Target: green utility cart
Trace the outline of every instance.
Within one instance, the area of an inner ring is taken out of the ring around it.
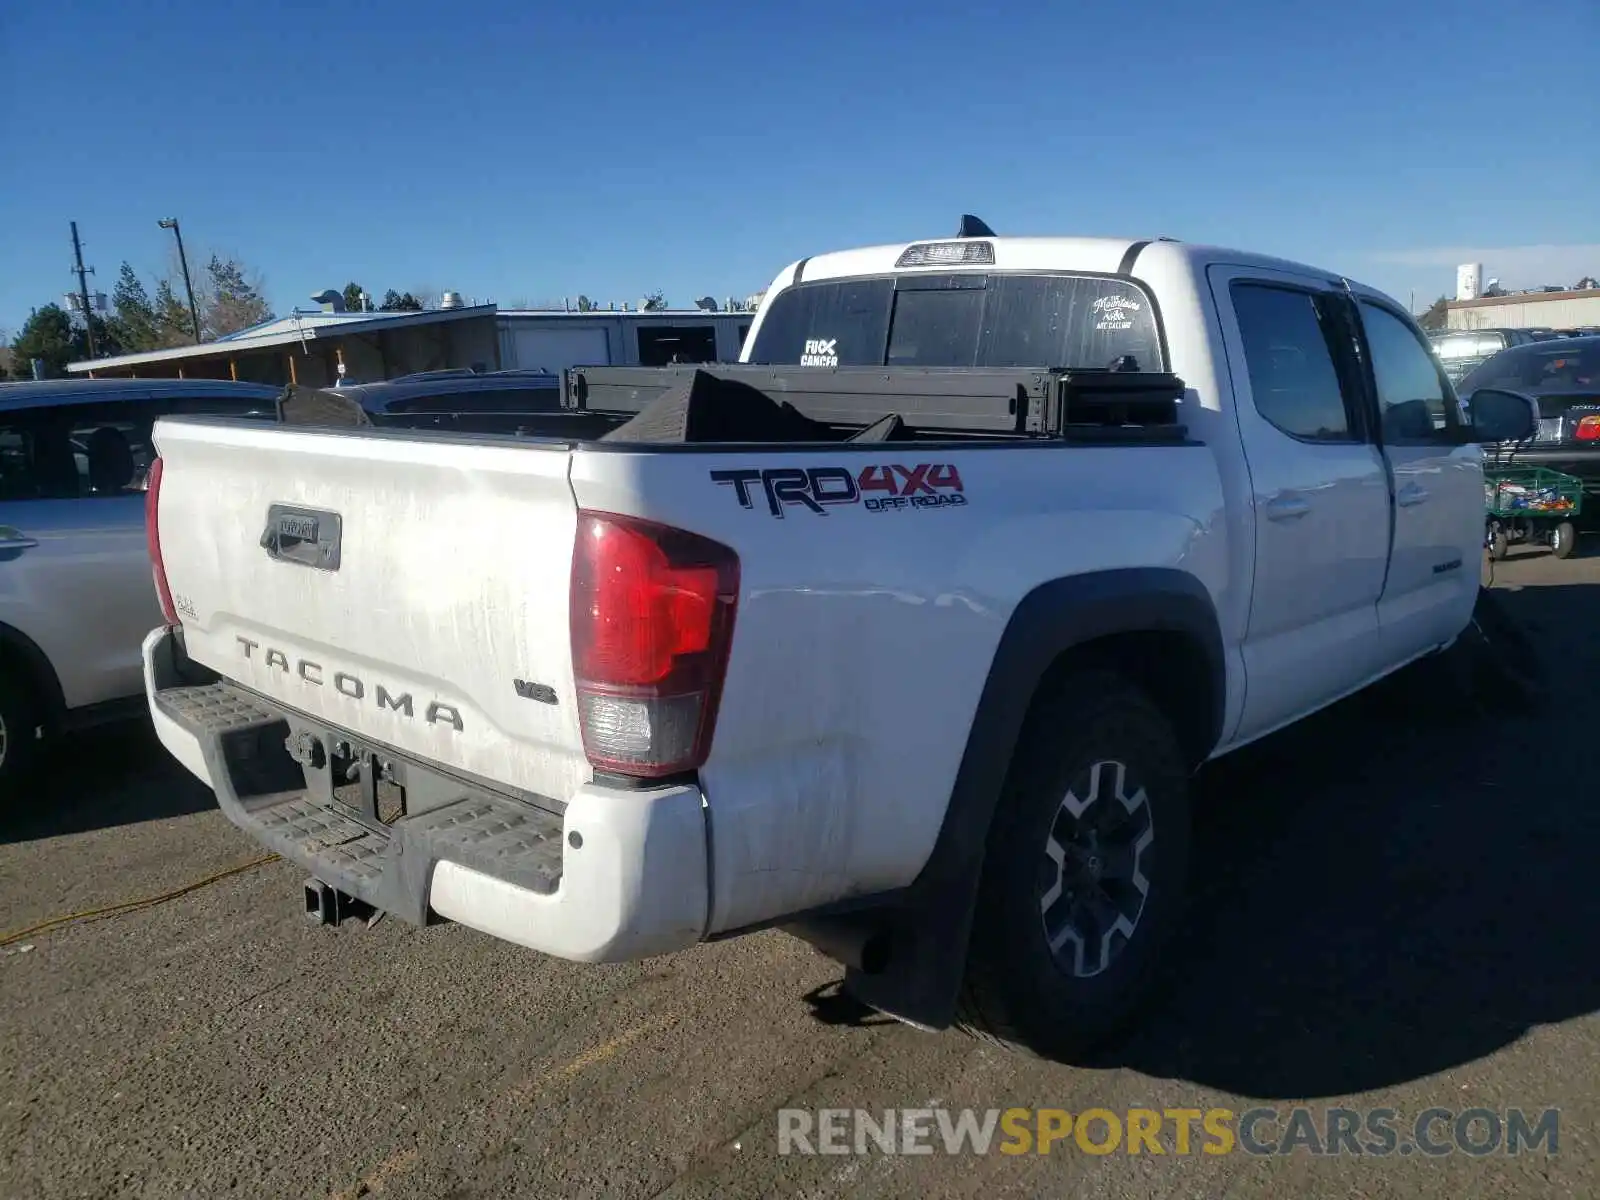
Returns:
[[[1573,553],[1577,538],[1575,520],[1582,511],[1583,487],[1580,478],[1543,467],[1485,465],[1484,472],[1487,519],[1486,544],[1492,559],[1504,559],[1511,544],[1523,542],[1547,543],[1556,557],[1565,559]]]

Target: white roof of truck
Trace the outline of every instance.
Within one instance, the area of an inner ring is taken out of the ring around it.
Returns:
[[[795,281],[796,268],[801,270],[801,281],[889,273],[897,270],[938,272],[1000,270],[1066,270],[1113,274],[1127,269],[1123,262],[1133,248],[1140,248],[1132,273],[1147,255],[1175,256],[1187,261],[1197,271],[1216,263],[1253,266],[1332,279],[1341,278],[1339,272],[1265,255],[1223,247],[1191,244],[1163,238],[1055,237],[984,237],[959,239],[946,236],[830,252],[795,262],[780,273],[773,286],[787,286]],[[957,241],[987,241],[994,249],[994,263],[946,264],[899,268],[894,264],[912,246]]]

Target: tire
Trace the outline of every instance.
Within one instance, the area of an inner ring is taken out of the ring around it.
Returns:
[[[0,809],[16,800],[18,790],[30,776],[38,758],[38,742],[36,736],[40,710],[37,698],[29,683],[12,675],[0,676]]]
[[[1119,675],[1099,670],[1076,673],[1034,708],[995,812],[987,842],[957,1019],[968,1032],[1029,1053],[1067,1062],[1081,1060],[1128,1030],[1150,998],[1162,949],[1181,915],[1189,855],[1189,771],[1170,723],[1145,694]],[[1101,915],[1065,934],[1075,896],[1091,896]],[[1106,899],[1133,929],[1120,937]],[[1068,802],[1082,797],[1078,817]]]
[[[1497,528],[1491,534],[1489,545],[1489,553],[1492,560],[1497,561],[1503,560],[1507,557],[1509,546],[1509,537],[1503,529]]]
[[[1573,524],[1567,521],[1563,521],[1556,526],[1552,532],[1551,539],[1552,554],[1557,558],[1566,559],[1572,555],[1576,547],[1577,532]]]

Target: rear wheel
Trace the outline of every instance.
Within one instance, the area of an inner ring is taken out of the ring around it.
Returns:
[[[1570,557],[1575,549],[1577,534],[1575,527],[1571,522],[1564,521],[1556,525],[1551,535],[1551,548],[1555,557],[1563,559]]]
[[[0,676],[0,804],[10,803],[36,762],[38,749],[37,734],[40,710],[34,691],[27,681],[12,675]]]
[[[1180,913],[1187,874],[1189,823],[1186,763],[1170,723],[1143,692],[1115,673],[1094,671],[1073,675],[1032,714],[989,833],[961,1000],[960,1021],[965,1028],[1024,1050],[1068,1061],[1086,1055],[1126,1029],[1149,998],[1160,953]]]

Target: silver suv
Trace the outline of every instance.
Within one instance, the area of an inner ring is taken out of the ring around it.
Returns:
[[[172,413],[211,413],[275,418],[278,387],[224,381],[117,379],[0,383],[0,799],[6,799],[33,762],[44,738],[112,718],[144,714],[140,643],[149,629],[161,622],[145,541],[143,484],[152,456],[150,434],[155,418]]]

